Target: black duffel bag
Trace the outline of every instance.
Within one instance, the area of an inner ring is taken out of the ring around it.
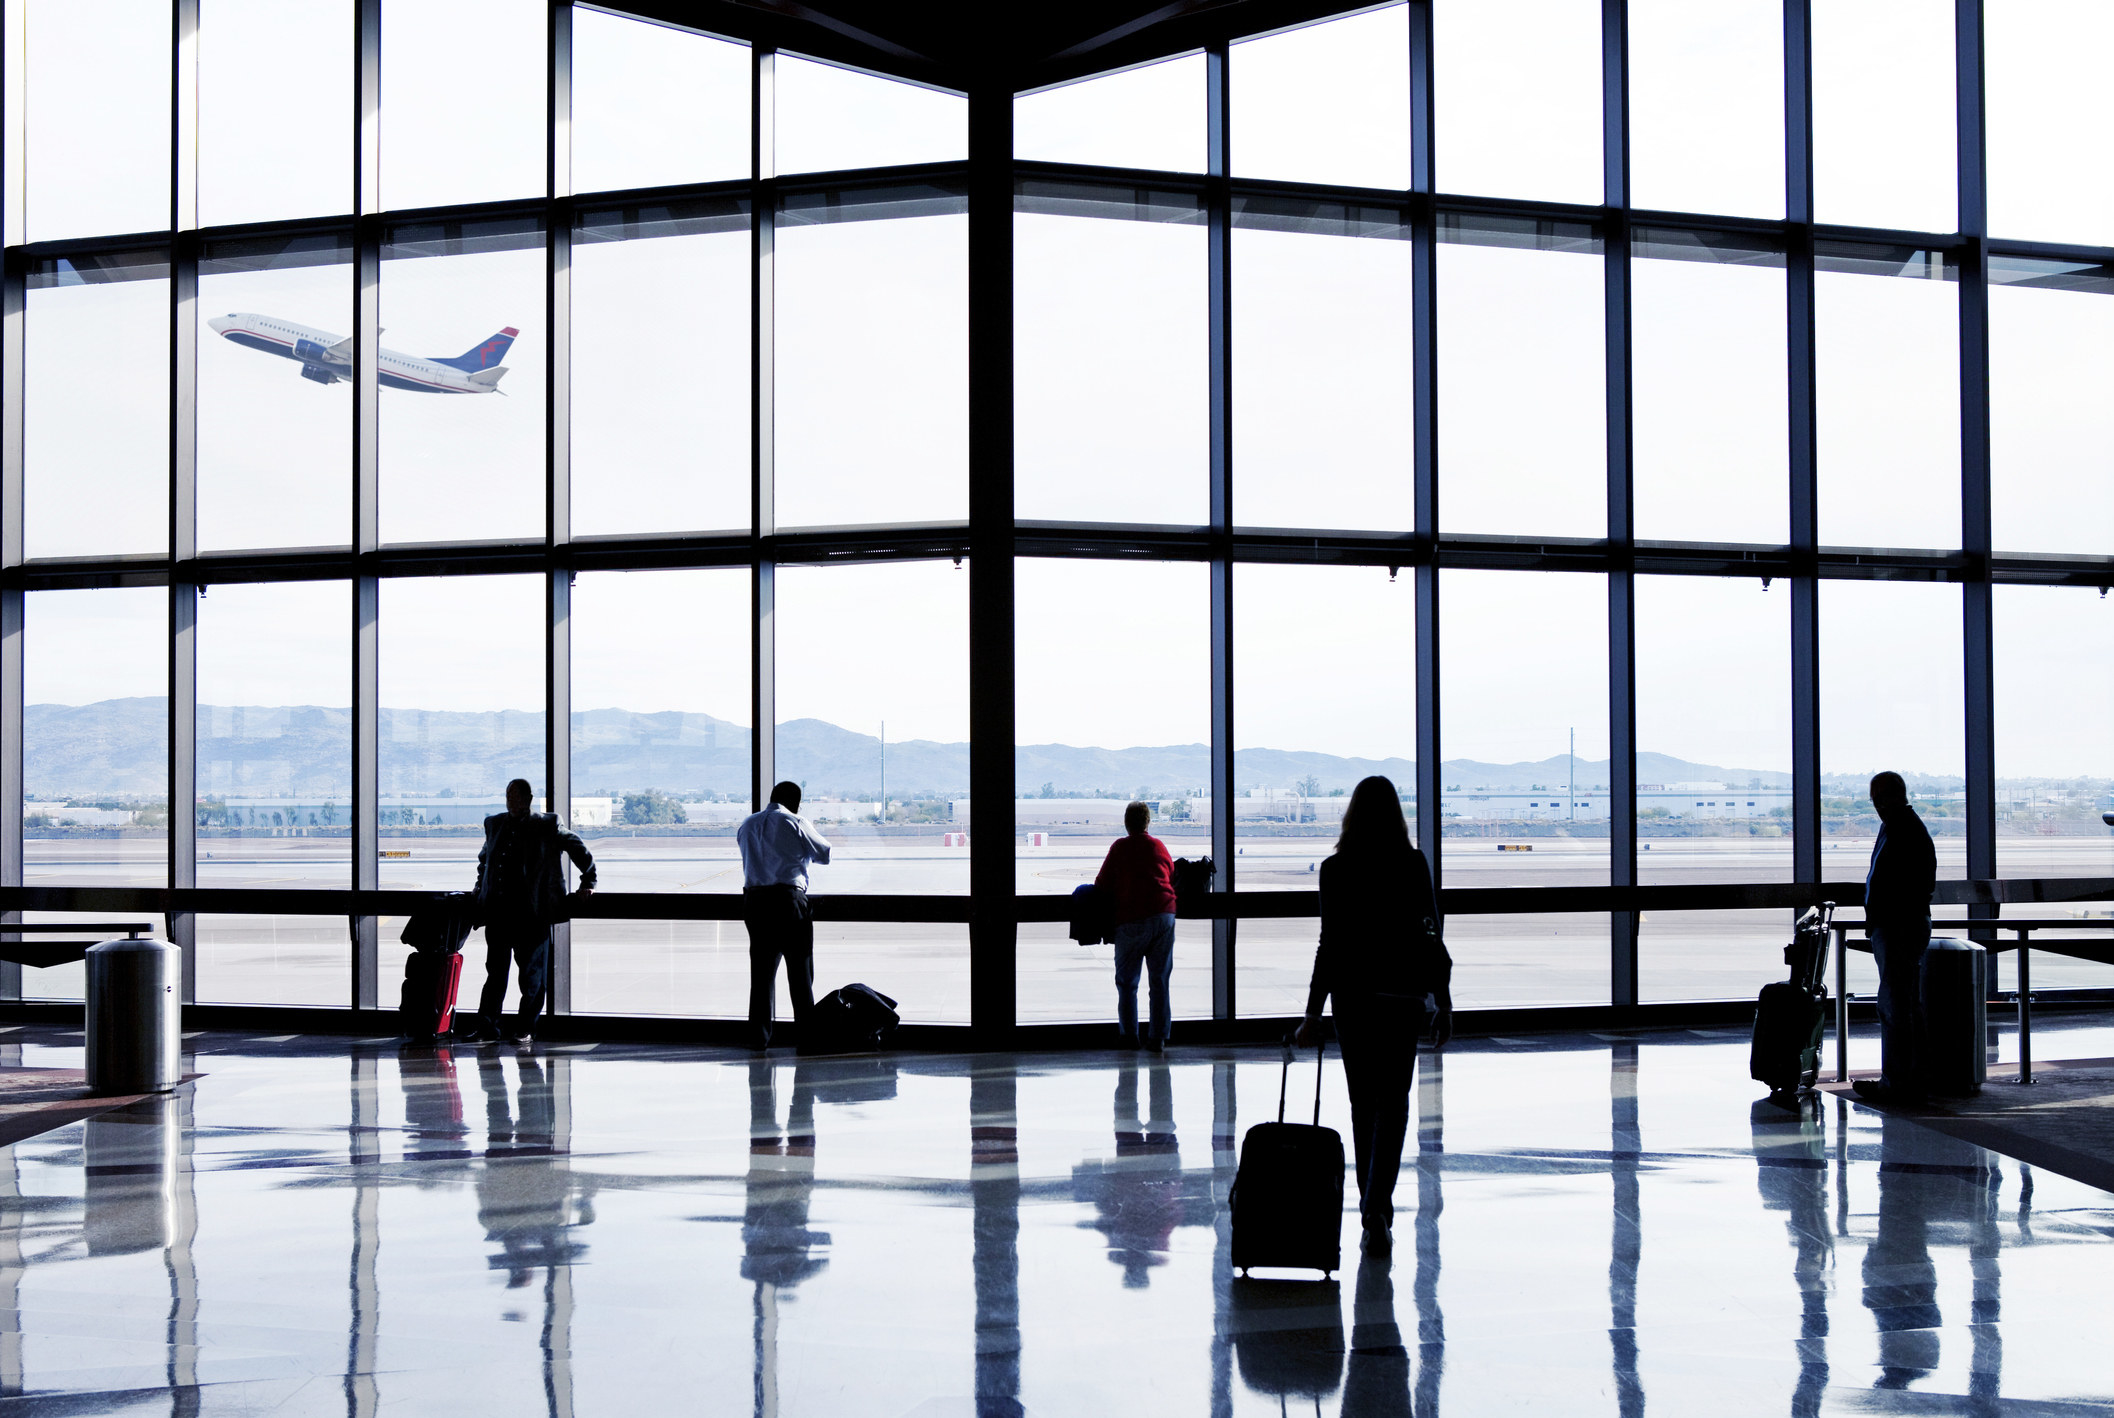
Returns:
[[[853,983],[834,991],[816,1002],[809,1016],[809,1029],[803,1030],[802,1047],[805,1052],[841,1052],[874,1049],[883,1046],[900,1021],[895,1000],[862,983]]]
[[[475,904],[470,892],[450,892],[443,895],[432,904],[413,913],[407,921],[400,935],[400,941],[419,953],[447,955],[459,953],[475,924]]]

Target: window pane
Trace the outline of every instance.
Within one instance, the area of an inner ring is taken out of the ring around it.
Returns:
[[[2008,0],[1988,7],[1984,17],[1987,108],[1988,211],[1990,232],[2001,237],[2087,244],[2114,243],[2114,189],[2087,176],[2101,166],[2097,134],[2105,122],[2104,57],[2114,46],[2114,9],[2092,0]]]
[[[1413,526],[1410,299],[1412,253],[1407,230],[1388,214],[1346,208],[1300,216],[1251,201],[1237,211],[1233,247],[1234,520],[1248,526],[1405,530]]]
[[[1608,879],[1607,608],[1605,578],[1591,575],[1448,570],[1441,577],[1442,714],[1443,876],[1446,887],[1607,884]]]
[[[384,0],[381,18],[382,193],[387,209],[403,209],[522,197],[546,193],[548,187],[546,138],[548,109],[547,8],[537,0]]]
[[[1639,915],[1638,982],[1640,1000],[1645,1003],[1751,999],[1759,982],[1780,978],[1784,972],[1783,948],[1791,939],[1795,912],[1783,909],[1743,909],[1739,910],[1647,911]],[[1877,986],[1874,980],[1856,981],[1857,960],[1870,960],[1852,953],[1852,991],[1868,997]],[[1653,858],[1668,845],[1661,839],[1653,843]],[[1695,879],[1712,879],[1703,871]]]
[[[200,886],[342,888],[350,886],[351,784],[351,611],[349,587],[342,581],[283,584],[229,584],[212,587],[198,602],[196,762],[199,882]]]
[[[341,0],[200,0],[198,194],[200,218],[207,226],[343,213],[352,211],[355,19]],[[273,75],[299,78],[283,95],[282,122],[269,114],[270,88],[260,92],[259,78]]]
[[[201,914],[195,918],[197,999],[203,1003],[265,1004],[344,1008],[350,993],[350,936],[345,916],[237,916]]]
[[[1122,834],[1121,807],[1132,798],[1157,803],[1152,829],[1177,857],[1209,854],[1209,839],[1183,840],[1192,828],[1166,819],[1173,802],[1206,797],[1209,781],[1209,569],[1200,563],[1025,559],[1016,563],[1016,772],[1021,796],[1047,803],[1063,798],[1061,820],[1042,818],[1030,829],[1023,805],[1016,843],[1020,892],[1064,894],[1094,877],[1112,840]],[[1206,928],[1192,922],[1180,928],[1176,953],[1205,949]]]
[[[383,540],[392,542],[541,537],[544,523],[544,368],[545,242],[536,222],[517,220],[398,228],[383,247],[382,318],[388,344],[381,349],[381,521]]]
[[[1015,397],[1016,513],[1020,518],[1199,524],[1209,518],[1207,233],[1193,198],[1138,203],[1103,201],[1093,192],[1077,203],[1043,191],[1024,197],[1015,218]]]
[[[1486,0],[1478,5],[1437,5],[1433,13],[1436,74],[1437,185],[1441,191],[1522,197],[1596,204],[1602,200],[1600,6],[1596,0]]]
[[[1958,545],[1961,530],[1957,272],[1934,253],[1875,249],[1822,251],[1815,283],[1819,540],[1827,545],[1948,548]]]
[[[1313,865],[1332,851],[1350,791],[1368,774],[1390,776],[1414,821],[1416,723],[1414,577],[1375,567],[1241,564],[1234,578],[1235,834],[1238,856],[1233,882],[1240,890],[1317,889]],[[1250,959],[1247,923],[1243,923],[1241,969],[1245,975]],[[1303,947],[1311,957],[1311,932]]]
[[[1398,5],[1235,44],[1230,49],[1230,84],[1238,115],[1232,130],[1234,170],[1238,175],[1368,187],[1407,188],[1411,185],[1408,6]]]
[[[1765,588],[1760,580],[1639,575],[1635,583],[1639,880],[1644,883],[1781,882],[1792,880],[1789,585]],[[1781,913],[1773,913],[1768,928],[1771,940],[1782,932]]]
[[[37,262],[29,274],[25,316],[24,412],[24,549],[29,557],[163,552],[167,545],[169,287],[165,254],[151,252]]]
[[[573,528],[580,535],[746,528],[751,523],[751,242],[746,203],[724,202],[591,214],[576,228],[571,260],[571,463]]]
[[[1821,0],[1812,7],[1815,204],[1820,221],[1947,233],[1957,227],[1954,5],[1948,0]]]
[[[967,892],[969,865],[964,833],[968,786],[967,571],[948,562],[904,562],[842,567],[780,566],[776,575],[777,775],[803,785],[803,813],[833,843],[832,862],[811,875],[815,892]]]
[[[1455,219],[1444,219],[1438,256],[1440,521],[1446,532],[1600,537],[1606,528],[1604,274],[1598,243],[1585,228],[1550,223],[1471,227]]]
[[[1585,912],[1501,915],[1456,915],[1445,922],[1446,943],[1455,962],[1450,991],[1457,1009],[1508,1008],[1560,1005],[1605,1005],[1609,999],[1608,956],[1611,924],[1608,914]],[[1458,867],[1457,854],[1448,854],[1449,886],[1471,885],[1451,876]],[[1476,878],[1472,885],[1492,884]]]
[[[1999,586],[1994,589],[1995,711],[1999,875],[2005,877],[2094,877],[2114,874],[2114,852],[2100,814],[2114,808],[2109,782],[2114,779],[2114,602],[2091,588]],[[2032,971],[2037,984],[2042,974],[2038,957]]]
[[[585,192],[746,178],[750,173],[751,56],[748,46],[581,7],[573,10],[571,135],[574,190]]]
[[[1993,542],[1998,551],[2107,555],[2114,533],[2114,414],[2105,395],[2114,362],[2114,269],[2069,263],[2000,260],[1992,262],[1992,287],[1989,293]]]
[[[775,423],[776,520],[779,526],[960,520],[967,516],[967,389],[966,208],[959,197],[925,189],[862,206],[819,197],[782,208],[776,236],[776,390]]]
[[[571,603],[573,709],[571,729],[573,799],[570,820],[597,856],[600,888],[613,891],[738,892],[742,883],[732,830],[749,810],[751,787],[751,589],[746,567],[674,571],[582,573],[573,580]],[[677,936],[634,937],[617,933],[639,951],[672,950]],[[634,999],[608,1008],[643,1009]],[[665,958],[652,968],[676,968]]]
[[[106,0],[89,6],[74,0],[23,0],[21,23],[27,152],[23,172],[28,241],[168,229],[170,218],[170,10],[165,0]]]
[[[958,95],[781,53],[776,57],[776,170],[781,173],[840,170],[910,163],[957,161],[967,156],[967,103]]]
[[[1062,923],[1023,923],[1018,927],[1016,953],[1016,1018],[1023,1023],[1085,1022],[1105,1025],[1113,1041],[1116,1004],[1113,986],[1113,946],[1079,947]],[[1211,927],[1207,921],[1179,921],[1171,971],[1170,1002],[1174,1020],[1207,1019],[1212,1016]],[[1110,838],[1123,835],[1120,825],[1093,840],[1092,861],[1083,867],[1088,880],[1097,869]],[[1167,836],[1156,822],[1151,832],[1166,839],[1174,856],[1194,855],[1209,848]],[[1149,1018],[1148,988],[1141,974],[1138,999],[1141,1018]],[[1179,1028],[1172,1037],[1176,1044],[1184,1041]],[[1241,941],[1246,944],[1248,925],[1243,922]],[[1255,1013],[1245,1002],[1240,1008],[1244,1015]]]
[[[28,885],[112,885],[156,887],[167,885],[167,591],[159,588],[29,592],[24,596],[23,679],[24,882]]]
[[[201,261],[199,286],[200,338],[198,355],[197,508],[199,545],[209,550],[349,544],[351,534],[351,399],[349,338],[354,323],[351,244],[337,235],[216,243]]]
[[[1634,202],[1648,208],[1779,218],[1784,212],[1783,9],[1775,0],[1720,0],[1703,7],[1680,0],[1629,0],[1630,166]]]
[[[1899,772],[1907,780],[1912,803],[1935,839],[1940,880],[1965,877],[1962,598],[1957,584],[1830,580],[1820,587],[1821,754],[1825,880],[1862,880],[1878,823],[1868,800],[1869,778],[1883,769]]]
[[[1205,61],[1202,55],[1193,55],[1096,77],[1021,97],[1015,100],[1015,154],[1021,159],[1177,171],[1201,171],[1205,165],[1206,127]]]
[[[530,575],[391,578],[381,585],[379,767],[383,889],[468,890],[473,883],[484,815],[504,810],[504,785],[514,777],[526,778],[539,800],[545,792],[545,595],[543,578]]]
[[[1781,544],[1788,540],[1788,423],[1786,410],[1785,287],[1782,255],[1730,237],[1639,232],[1632,264],[1633,484],[1637,535],[1646,539]]]

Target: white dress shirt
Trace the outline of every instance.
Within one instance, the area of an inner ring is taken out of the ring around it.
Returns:
[[[745,887],[791,885],[805,892],[809,886],[807,868],[809,862],[829,864],[831,847],[805,820],[775,802],[744,819],[736,835],[742,861]]]

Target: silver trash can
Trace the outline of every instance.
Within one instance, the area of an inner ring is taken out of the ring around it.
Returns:
[[[87,1084],[92,1095],[111,1095],[159,1092],[175,1088],[180,1081],[180,1009],[181,949],[172,944],[147,938],[105,941],[86,950],[86,977],[85,1044]]]

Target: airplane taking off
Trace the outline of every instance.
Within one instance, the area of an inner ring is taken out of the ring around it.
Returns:
[[[493,392],[508,369],[501,363],[519,331],[509,326],[456,357],[412,357],[383,347],[378,350],[379,381],[383,387],[446,394],[477,394]],[[209,327],[233,343],[299,362],[301,377],[327,385],[347,380],[351,375],[352,341],[321,330],[257,314],[235,313],[208,320]]]

